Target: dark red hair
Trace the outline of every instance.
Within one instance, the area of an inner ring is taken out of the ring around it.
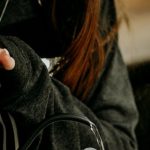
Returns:
[[[80,28],[75,35],[76,36],[72,35],[72,40],[65,51],[60,61],[58,66],[55,67],[53,71],[59,72],[60,76],[59,79],[66,85],[70,88],[73,94],[83,101],[85,100],[94,84],[104,65],[105,59],[105,50],[104,48],[105,44],[113,38],[116,32],[117,27],[112,27],[112,30],[104,37],[102,37],[100,33],[101,25],[100,27],[101,21],[100,15],[101,1],[99,0],[84,0],[84,8],[83,19],[77,21],[81,22],[82,20],[82,25],[80,22]],[[52,15],[52,19],[56,27],[57,21],[57,19],[54,14],[55,14],[55,10],[56,0],[54,0],[53,3]],[[59,71],[58,70],[59,67]]]

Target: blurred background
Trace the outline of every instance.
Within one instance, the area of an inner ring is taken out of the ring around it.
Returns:
[[[138,124],[136,128],[136,133],[138,144],[139,150],[143,150],[150,149],[150,0],[115,0],[120,2],[122,1],[124,2],[124,6],[117,6],[121,8],[120,9],[119,13],[124,7],[124,11],[128,13],[130,26],[128,30],[128,28],[125,23],[125,22],[122,23],[119,32],[119,42],[121,50],[124,60],[128,66],[129,75],[133,90],[135,99],[139,113],[139,120]]]
[[[130,27],[128,28],[125,22],[122,22],[119,33],[119,43],[124,60],[127,64],[132,64],[150,61],[150,0],[121,0],[119,1],[121,2],[123,1],[123,4],[118,4],[119,9],[122,11],[122,7],[124,9],[123,12],[124,10],[127,14],[129,18],[129,21]]]

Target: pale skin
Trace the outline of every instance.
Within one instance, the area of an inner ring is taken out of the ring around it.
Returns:
[[[15,61],[10,55],[7,49],[3,48],[0,48],[0,68],[2,68],[9,71],[9,70],[13,70],[15,66]]]

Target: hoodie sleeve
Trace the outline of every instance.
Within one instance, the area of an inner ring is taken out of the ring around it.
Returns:
[[[88,106],[100,120],[100,122],[108,149],[113,149],[130,150],[137,149],[137,144],[135,132],[136,126],[138,122],[138,113],[131,85],[129,79],[127,70],[126,66],[123,61],[120,53],[117,46],[115,46],[112,50],[107,57],[107,61],[104,69],[96,83],[94,88],[92,90],[87,103]]]
[[[45,65],[42,62],[39,56],[26,44],[21,40],[15,37],[9,36],[0,36],[0,47],[5,48],[9,51],[10,55],[15,59],[15,67],[13,70],[9,71],[5,71],[4,69],[0,69],[0,81],[1,85],[0,92],[0,109],[5,109],[10,110],[8,109],[10,106],[11,110],[16,109],[17,105],[21,101],[22,104],[26,105],[32,98],[32,97],[28,95],[32,95],[36,96],[38,92],[40,98],[41,95],[44,96],[42,92],[43,91],[47,92],[48,87],[47,86],[48,84],[49,83],[45,84],[49,78],[48,72]],[[22,102],[22,99],[27,99],[25,98],[29,96],[28,100]],[[42,86],[46,87],[42,90],[40,90],[44,87]]]
[[[136,127],[138,120],[138,113],[131,85],[129,80],[127,68],[122,58],[118,45],[118,41],[115,39],[110,50],[108,50],[106,58],[106,63],[103,70],[100,75],[100,76],[92,90],[89,96],[87,105],[94,113],[100,120],[100,125],[104,134],[104,138],[106,142],[106,146],[109,149],[113,149],[130,150],[137,149],[137,144],[135,132]],[[102,3],[102,30],[103,28],[102,35],[107,34],[110,30],[112,26],[116,23],[116,13],[114,4],[114,0],[103,0]]]
[[[2,46],[7,48],[16,61],[15,69],[9,72],[1,71],[0,77],[2,86],[0,90],[0,109],[21,114],[22,118],[17,121],[20,131],[22,142],[23,144],[34,127],[33,125],[52,115],[63,113],[86,116],[94,123],[95,123],[101,136],[105,148],[114,150],[118,149],[125,150],[136,150],[137,148],[134,131],[137,121],[137,112],[129,81],[127,75],[127,71],[123,63],[120,55],[117,49],[108,55],[107,60],[106,68],[93,88],[89,97],[87,104],[84,104],[71,94],[70,90],[64,84],[53,78],[49,78],[47,70],[39,58],[30,47],[29,47],[22,41],[14,37],[0,37],[0,39]],[[44,143],[48,140],[47,136],[49,137],[48,145],[52,145],[51,149],[59,148],[59,149],[75,147],[75,149],[81,149],[80,144],[86,137],[85,133],[88,133],[82,130],[78,133],[79,128],[77,124],[68,125],[64,123],[62,131],[62,126],[56,126],[51,131],[51,129],[43,135]],[[87,140],[85,140],[83,144],[87,144]],[[45,134],[48,134],[45,139]]]

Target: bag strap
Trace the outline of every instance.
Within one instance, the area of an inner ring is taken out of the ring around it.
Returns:
[[[97,129],[97,128],[94,123],[90,121],[87,117],[76,115],[72,114],[74,115],[68,114],[60,114],[52,116],[50,118],[46,119],[42,122],[39,124],[38,128],[34,131],[30,137],[26,142],[24,145],[24,146],[21,147],[17,150],[27,150],[31,145],[37,136],[46,128],[52,124],[60,121],[75,121],[83,124],[90,127],[94,135],[96,136],[97,140],[97,144],[99,145],[100,149],[100,150],[104,150],[104,147],[102,139]]]
[[[0,15],[0,22],[1,22],[4,15],[7,7],[10,0],[6,0],[6,1]]]
[[[1,136],[0,139],[1,139],[0,141],[1,145],[0,143],[0,149],[3,150],[7,150],[9,149],[14,150],[18,150],[19,146],[19,144],[18,133],[16,124],[15,120],[11,114],[9,113],[0,113],[0,131],[1,129],[0,133],[2,133],[2,135],[0,135]]]

